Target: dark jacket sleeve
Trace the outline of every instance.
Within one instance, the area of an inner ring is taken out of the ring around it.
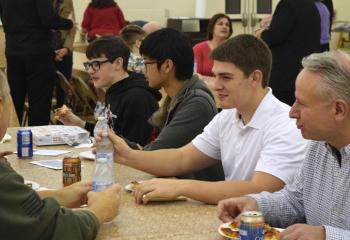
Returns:
[[[202,132],[204,128],[211,120],[217,112],[214,101],[209,97],[197,96],[192,97],[185,101],[180,103],[169,124],[164,127],[155,141],[145,146],[143,150],[153,150],[167,148],[175,148],[183,146],[191,141],[195,137]]]
[[[121,135],[131,141],[139,143],[141,145],[146,145],[150,139],[150,136],[153,128],[148,122],[148,120],[152,114],[157,108],[157,103],[154,98],[148,92],[135,90],[137,91],[130,94],[124,101],[128,103],[126,108],[124,109],[121,124]],[[146,94],[149,94],[147,97]]]
[[[270,47],[286,42],[286,39],[290,36],[290,32],[292,31],[294,26],[297,13],[295,8],[290,1],[281,0],[277,6],[270,26],[269,28],[263,31],[261,37]]]
[[[61,30],[68,30],[72,28],[73,27],[73,23],[71,20],[62,18],[57,14],[59,13],[55,13],[52,2],[49,0],[36,0],[36,5],[40,20],[41,24],[45,26],[50,29]]]
[[[95,239],[99,225],[96,217],[91,213],[87,211],[72,211],[71,209],[61,208],[57,201],[51,198],[41,200],[37,193],[29,187],[23,184],[23,178],[7,166],[1,163],[0,166],[0,187],[1,191],[0,200],[0,239],[24,239],[28,240],[43,239],[73,239],[77,240],[84,239]]]
[[[84,128],[86,130],[90,132],[90,136],[94,136],[94,131],[95,125],[94,123],[86,122]]]

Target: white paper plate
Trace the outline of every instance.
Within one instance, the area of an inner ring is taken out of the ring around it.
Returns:
[[[5,143],[3,142],[10,141],[12,139],[11,135],[7,134],[5,134],[3,138],[0,142],[0,144]]]
[[[240,239],[239,234],[239,229],[237,228],[233,228],[230,226],[231,222],[227,222],[229,223],[224,223],[219,226],[218,230],[219,234],[229,239],[239,240]],[[233,232],[238,232],[238,237],[234,237],[229,235],[229,234],[224,231],[224,229],[229,229]],[[281,232],[285,229],[277,228],[273,228]],[[266,240],[270,240],[265,238],[264,238]]]
[[[24,184],[31,186],[32,189],[34,190],[38,190],[40,187],[40,185],[36,182],[28,180],[24,180]]]
[[[79,157],[82,158],[89,160],[95,160],[95,154],[94,154],[90,151],[85,151],[80,153],[79,152]]]
[[[237,229],[232,229],[230,226],[230,222],[226,223],[224,223],[219,226],[218,231],[220,235],[230,239],[238,240],[240,239],[239,234],[239,229],[235,230]],[[230,229],[234,232],[238,232],[238,238],[231,236],[224,231],[224,229],[227,229],[225,228]]]

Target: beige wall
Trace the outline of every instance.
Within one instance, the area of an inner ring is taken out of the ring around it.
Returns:
[[[350,21],[350,11],[349,13],[350,5],[350,1],[348,0],[333,0],[335,11],[336,9],[336,20],[339,21]]]

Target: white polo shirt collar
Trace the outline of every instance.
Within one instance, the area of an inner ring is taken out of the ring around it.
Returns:
[[[267,93],[260,103],[253,116],[251,120],[246,124],[243,123],[240,113],[237,110],[235,115],[234,113],[233,121],[232,123],[237,125],[238,126],[243,129],[250,127],[251,128],[260,129],[265,125],[265,121],[267,121],[270,117],[270,112],[272,111],[269,111],[270,107],[273,102],[274,95],[273,97],[272,93],[272,89],[268,87],[268,91]]]

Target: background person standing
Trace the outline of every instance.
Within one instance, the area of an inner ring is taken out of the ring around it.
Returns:
[[[109,35],[113,35],[117,36],[122,28],[126,25],[125,19],[122,10],[114,0],[92,0],[89,4],[84,13],[82,24],[81,23],[82,29],[81,35],[87,33],[87,40],[90,42],[100,36]]]
[[[280,0],[273,15],[271,23],[268,28],[257,30],[256,35],[266,42],[272,53],[273,59],[270,83],[269,85],[272,89],[275,96],[281,101],[291,106],[295,100],[294,94],[295,88],[295,79],[301,68],[301,62],[302,58],[320,50],[320,41],[321,31],[320,16],[313,0]]]
[[[319,12],[320,16],[321,35],[320,38],[320,52],[329,51],[330,33],[330,14],[329,10],[324,3],[320,0],[315,0],[315,4]]]
[[[51,42],[51,29],[63,29],[67,30],[72,28],[73,24],[71,20],[60,18],[55,12],[51,0],[0,0],[0,16],[3,24],[6,40],[7,74],[12,96],[19,122],[22,122],[24,104],[26,96],[28,93],[29,109],[28,126],[43,125],[47,125],[49,122],[51,103],[53,88],[56,79],[55,66],[55,55],[52,49]]]

